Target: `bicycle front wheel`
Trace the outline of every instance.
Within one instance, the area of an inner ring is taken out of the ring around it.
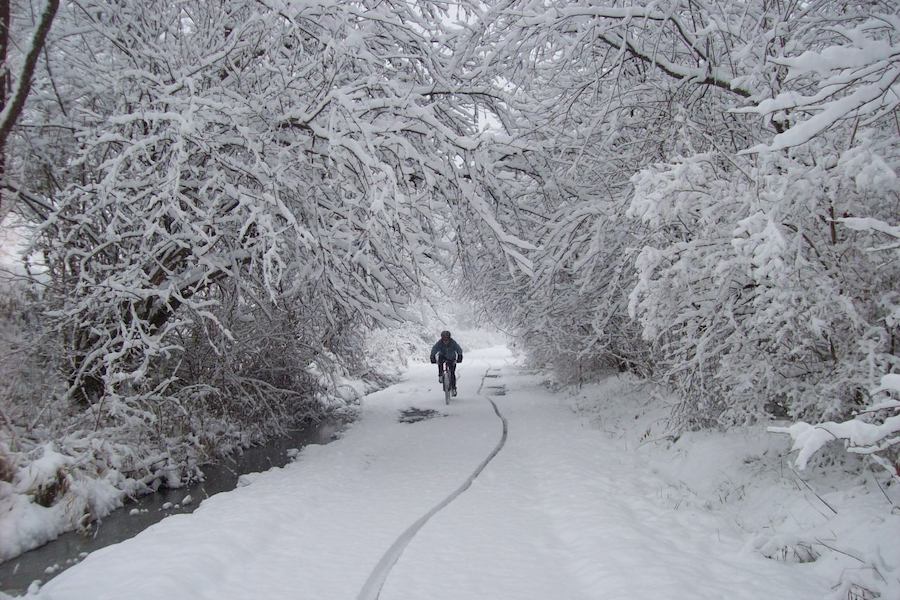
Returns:
[[[449,405],[451,395],[451,391],[450,376],[449,371],[445,371],[443,381],[443,388],[445,396],[445,404]]]

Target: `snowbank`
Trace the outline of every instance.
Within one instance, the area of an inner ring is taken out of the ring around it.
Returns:
[[[691,506],[726,518],[747,541],[747,549],[776,561],[809,563],[835,585],[829,599],[868,598],[866,590],[879,593],[881,598],[900,598],[900,490],[880,468],[875,473],[858,457],[836,448],[831,453],[826,450],[802,472],[795,469],[790,438],[766,431],[772,422],[720,431],[687,432],[677,437],[667,431],[668,406],[676,401],[658,389],[630,376],[619,376],[571,392],[571,407],[619,443],[623,452],[635,452],[653,472],[669,485],[659,493],[674,511]]]

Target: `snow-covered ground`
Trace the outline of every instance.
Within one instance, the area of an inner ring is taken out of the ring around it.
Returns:
[[[293,464],[243,478],[243,487],[208,498],[193,514],[168,517],[131,540],[98,551],[31,594],[45,600],[160,599],[337,599],[371,598],[394,599],[704,599],[845,598],[853,578],[881,586],[882,598],[896,598],[900,545],[900,515],[887,504],[890,494],[865,481],[851,487],[828,486],[821,472],[806,482],[788,468],[787,438],[765,433],[764,427],[734,432],[691,434],[674,441],[662,435],[660,400],[631,378],[618,378],[574,392],[552,392],[539,375],[517,367],[505,347],[469,352],[460,368],[459,397],[445,407],[432,365],[413,365],[401,383],[366,397],[359,418],[334,444],[305,447]],[[437,411],[430,419],[401,423],[402,410]],[[507,422],[507,437],[491,400]]]

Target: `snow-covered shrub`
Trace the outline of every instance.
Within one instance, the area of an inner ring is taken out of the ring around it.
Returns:
[[[363,359],[359,361],[359,365],[365,365],[370,371],[363,375],[384,383],[396,380],[400,373],[404,372],[411,361],[424,360],[433,342],[421,324],[411,321],[402,324],[377,328],[365,333],[363,343]]]
[[[11,281],[4,278],[0,283],[0,430],[10,431],[9,443],[14,449],[18,439],[10,429],[18,425],[28,423],[30,427],[39,427],[59,416],[54,407],[54,400],[62,391],[62,382],[52,367],[59,360],[58,345],[48,330],[42,316],[43,305],[37,292],[41,286],[33,286],[23,281]]]
[[[879,191],[857,189],[852,171],[824,146],[819,153],[789,158],[772,155],[758,158],[756,167],[746,160],[737,171],[721,155],[698,156],[636,175],[632,214],[662,233],[644,248],[636,264],[639,277],[631,296],[630,309],[664,362],[664,375],[685,396],[682,419],[729,424],[759,415],[765,402],[783,407],[793,415],[808,418],[845,415],[862,401],[861,392],[873,384],[873,376],[897,363],[892,351],[893,327],[890,315],[900,276],[899,266],[868,250],[884,243],[878,232],[853,230],[838,220],[841,216],[866,214],[888,219],[894,187]]]
[[[83,527],[120,505],[126,496],[140,495],[161,487],[178,487],[200,476],[201,465],[268,438],[345,401],[338,396],[323,398],[322,389],[303,367],[316,353],[297,327],[298,317],[274,307],[242,302],[211,312],[219,324],[230,329],[210,328],[183,319],[173,334],[183,352],[152,360],[146,376],[84,408],[66,400],[64,384],[49,376],[46,359],[59,360],[46,352],[55,346],[33,347],[34,343],[46,343],[47,336],[30,339],[35,330],[25,328],[27,314],[40,315],[39,306],[17,303],[15,309],[16,319],[3,318],[3,379],[0,383],[0,463],[6,466],[0,488],[0,557],[11,557],[70,529]],[[35,528],[23,527],[23,523],[35,523]]]

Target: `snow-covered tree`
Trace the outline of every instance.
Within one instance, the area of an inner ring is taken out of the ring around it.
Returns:
[[[336,370],[377,379],[359,355],[367,327],[402,319],[404,306],[417,295],[426,272],[452,264],[451,252],[468,238],[453,233],[473,226],[516,263],[527,264],[490,195],[498,180],[490,163],[507,155],[508,140],[479,136],[477,111],[501,115],[500,93],[484,76],[458,77],[453,57],[465,30],[451,21],[466,18],[464,6],[429,2],[157,2],[81,0],[62,5],[35,78],[34,90],[16,130],[16,163],[24,183],[17,209],[39,229],[30,257],[55,358],[71,406],[53,405],[68,414],[64,431],[35,432],[18,450],[37,449],[47,436],[76,440],[108,436],[140,445],[124,470],[151,479],[169,463],[187,467],[198,454],[215,453],[281,429],[340,391],[327,377]],[[146,445],[155,445],[168,459],[148,462]],[[81,456],[79,465],[106,460]]]
[[[896,7],[886,3],[713,3],[670,1],[637,6],[622,4],[504,2],[495,5],[485,35],[497,50],[487,57],[507,67],[508,83],[532,108],[514,124],[517,134],[534,140],[530,164],[547,164],[526,206],[543,216],[531,239],[537,247],[532,285],[507,286],[519,300],[503,289],[487,295],[517,307],[511,319],[532,345],[552,353],[620,357],[643,372],[653,372],[683,392],[677,424],[728,423],[756,417],[764,408],[810,417],[848,413],[882,374],[896,368],[896,260],[893,254],[871,252],[887,243],[896,210]],[[650,350],[633,342],[637,323]],[[859,217],[872,227],[852,227]]]
[[[178,331],[194,322],[217,329],[225,327],[216,313],[224,293],[281,304],[286,290],[306,287],[327,326],[317,345],[351,324],[395,319],[395,309],[417,293],[420,263],[437,241],[430,212],[450,202],[468,211],[472,172],[459,158],[470,150],[471,115],[456,104],[454,90],[460,85],[449,79],[439,18],[424,19],[436,6],[398,3],[284,6],[279,9],[258,3],[129,3],[81,2],[71,8],[69,25],[88,33],[58,40],[59,70],[90,83],[90,92],[64,101],[79,149],[71,161],[80,174],[53,196],[55,210],[44,223],[42,249],[52,276],[56,318],[70,348],[72,393],[90,403],[122,386],[145,385],[155,360],[179,353]]]

